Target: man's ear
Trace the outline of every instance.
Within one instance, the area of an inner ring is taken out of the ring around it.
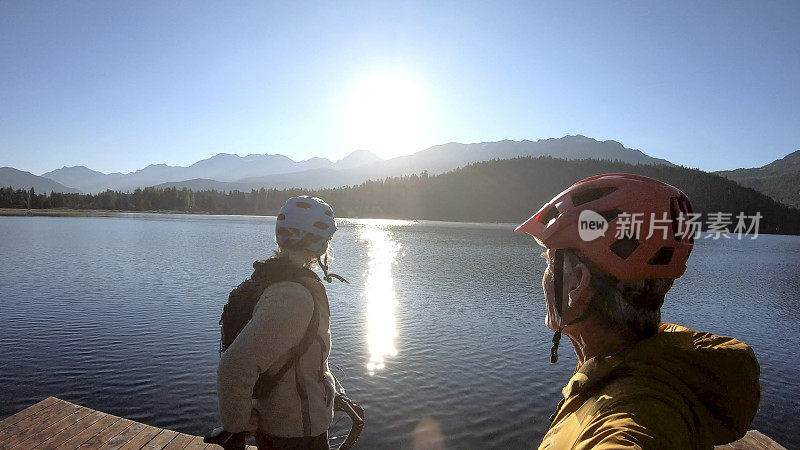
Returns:
[[[573,283],[568,294],[568,305],[572,308],[577,308],[583,306],[582,304],[588,302],[592,295],[592,291],[590,285],[591,277],[591,273],[586,265],[579,261],[574,267],[573,274],[574,274]]]

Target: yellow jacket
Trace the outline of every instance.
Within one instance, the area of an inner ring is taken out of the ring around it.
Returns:
[[[551,425],[539,449],[606,449],[629,448],[652,449],[706,449],[741,438],[747,430],[757,410],[759,401],[759,366],[752,349],[738,340],[695,331],[673,324],[662,324],[656,335],[643,341],[623,355],[593,358],[578,367],[563,391],[563,397],[551,421]]]

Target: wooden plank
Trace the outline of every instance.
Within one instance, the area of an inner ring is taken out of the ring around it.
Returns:
[[[86,450],[93,449],[91,450],[104,448],[104,445],[116,436],[130,427],[134,422],[130,420],[121,418],[117,421],[78,447],[78,448]]]
[[[54,449],[96,422],[103,418],[107,414],[97,411],[93,411],[84,417],[65,428],[60,432],[42,443],[36,448],[51,450],[49,449]]]
[[[74,413],[78,406],[65,402],[63,403],[57,403],[30,416],[5,429],[1,438],[0,436],[0,449],[9,449],[18,444],[37,432],[49,426]]]
[[[117,450],[146,428],[149,426],[136,422],[132,422],[130,426],[115,436],[104,445],[104,449],[111,450]]]
[[[732,442],[727,444],[715,446],[713,450],[742,450],[744,447],[741,446],[741,441],[745,439],[743,437],[743,439]]]
[[[119,420],[121,419],[116,416],[106,414],[98,421],[92,424],[57,447],[55,448],[58,450],[74,450]]]
[[[49,439],[76,422],[80,420],[92,412],[93,410],[83,407],[79,407],[73,414],[38,432],[34,434],[19,444],[24,448],[33,448]]]
[[[749,430],[743,438],[725,445],[715,446],[715,450],[786,450],[786,448],[782,446],[775,441],[759,432],[756,430]]]
[[[162,429],[153,439],[145,444],[141,449],[152,450],[160,450],[164,448],[172,440],[177,437],[178,433],[172,430]]]
[[[759,449],[768,449],[767,444],[761,440],[758,436],[748,431],[742,441],[747,444],[750,448]]]
[[[144,426],[146,427],[135,436],[119,448],[121,450],[139,450],[148,442],[160,432],[161,430],[157,428],[149,426]]]
[[[54,397],[48,397],[43,400],[0,421],[0,432],[6,428],[35,413],[61,401]]]
[[[179,433],[173,440],[169,442],[169,444],[164,447],[164,450],[183,450],[188,444],[192,440],[193,436],[181,433]]]
[[[32,425],[40,422],[50,415],[55,414],[62,409],[68,406],[67,404],[62,404],[61,402],[57,402],[47,407],[39,410],[18,420],[13,424],[3,429],[0,433],[0,443],[5,442],[21,430],[25,430]]]
[[[747,436],[751,437],[754,441],[758,442],[765,446],[764,448],[771,449],[786,450],[786,448],[767,436],[756,430],[750,430],[747,432]]]
[[[203,450],[205,449],[210,445],[203,442],[203,437],[198,436],[194,436],[184,449],[185,450]]]

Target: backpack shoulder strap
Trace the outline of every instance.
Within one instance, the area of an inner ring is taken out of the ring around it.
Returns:
[[[299,278],[292,280],[281,280],[284,281],[294,281],[304,286],[312,294],[313,306],[312,316],[304,334],[299,343],[293,347],[283,356],[278,361],[285,361],[274,374],[270,374],[269,371],[261,373],[253,389],[252,398],[264,398],[268,396],[291,367],[307,352],[314,341],[318,333],[320,318],[319,306],[320,300],[308,286]],[[319,283],[319,277],[314,281]]]

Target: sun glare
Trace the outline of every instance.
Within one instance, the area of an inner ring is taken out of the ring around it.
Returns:
[[[353,150],[360,149],[371,151],[383,158],[390,158],[419,151],[429,144],[430,134],[430,113],[427,99],[420,87],[409,78],[395,74],[372,75],[358,84],[351,95],[346,114],[348,147]]]
[[[397,263],[402,246],[393,240],[390,230],[385,227],[372,225],[363,227],[360,231],[360,239],[368,244],[368,257],[369,263],[364,293],[367,304],[367,340],[370,357],[366,366],[371,376],[377,371],[385,368],[385,357],[398,355],[394,341],[397,334],[395,326],[395,309],[397,305],[397,300],[394,289],[394,279],[392,273],[393,266]]]

